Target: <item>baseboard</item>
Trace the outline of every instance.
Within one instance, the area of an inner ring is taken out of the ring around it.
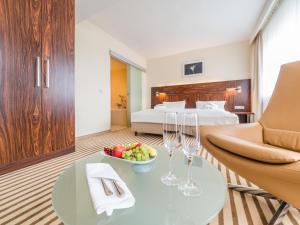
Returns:
[[[75,138],[76,140],[77,141],[86,139],[96,137],[102,134],[108,133],[112,131],[109,129],[110,130],[100,131],[102,132],[93,133],[85,135],[79,136]]]
[[[80,136],[77,136],[75,137],[76,141],[83,140],[99,136],[100,135],[107,133],[116,132],[121,131],[119,130],[113,131],[110,129],[102,131],[99,132],[93,133],[92,133]],[[124,129],[132,128],[131,127],[131,125],[129,125],[125,128]]]
[[[45,155],[35,157],[35,158],[26,159],[15,162],[1,166],[0,167],[0,175],[2,175],[16,170],[30,166],[38,163],[41,162],[57,157],[71,153],[75,151],[75,146],[72,146],[72,147],[58,151]]]

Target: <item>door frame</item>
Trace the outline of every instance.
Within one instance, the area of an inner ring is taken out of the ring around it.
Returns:
[[[110,57],[112,57],[124,63],[134,67],[140,70],[145,73],[146,72],[146,68],[143,68],[145,67],[138,65],[140,64],[137,64],[118,53],[112,50],[109,50]]]

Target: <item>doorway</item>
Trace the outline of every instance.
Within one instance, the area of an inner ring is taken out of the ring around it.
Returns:
[[[142,71],[133,66],[129,65],[118,59],[111,56],[111,66],[110,70],[111,78],[111,130],[115,131],[123,129],[130,127],[130,123],[131,113],[139,111],[142,109]]]
[[[127,64],[124,63],[112,57],[111,58],[111,67],[110,71],[111,79],[111,130],[115,131],[116,130],[120,130],[126,128],[128,125],[128,114],[127,110],[128,106],[127,99],[128,101],[127,76]]]

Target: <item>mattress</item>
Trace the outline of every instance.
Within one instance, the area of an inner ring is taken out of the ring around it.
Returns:
[[[238,116],[234,114],[224,110],[216,109],[211,110],[195,109],[148,109],[136,112],[135,112],[131,114],[131,122],[134,123],[153,123],[162,124],[164,120],[165,111],[166,112],[179,112],[178,123],[182,125],[182,120],[180,114],[185,112],[190,113],[197,113],[198,115],[199,120],[198,125],[213,125],[234,124],[238,124],[239,122]],[[191,126],[195,126],[195,124],[187,124]]]

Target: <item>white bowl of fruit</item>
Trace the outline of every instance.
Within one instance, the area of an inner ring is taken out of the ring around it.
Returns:
[[[152,147],[148,145],[139,143],[133,143],[131,144],[123,145],[119,145],[109,148],[111,147],[105,147],[103,152],[102,150],[101,153],[106,156],[112,157],[121,160],[126,161],[133,164],[146,164],[151,162],[155,160],[157,155],[157,150]]]

